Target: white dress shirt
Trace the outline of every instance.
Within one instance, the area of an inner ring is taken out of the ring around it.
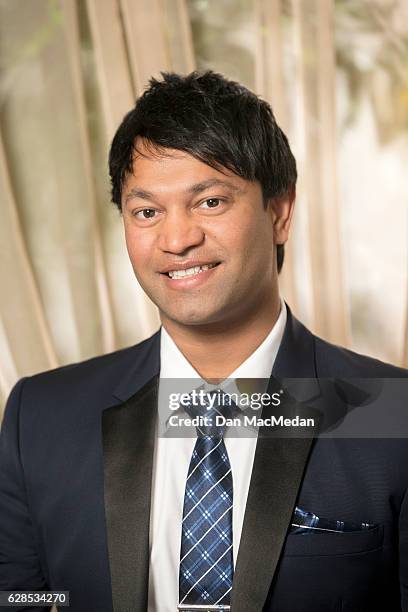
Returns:
[[[150,525],[150,553],[148,607],[148,612],[176,612],[179,600],[179,569],[182,519],[185,487],[188,470],[196,438],[190,437],[167,438],[158,436],[156,440],[153,473]],[[227,428],[224,438],[230,461],[233,479],[233,551],[234,567],[237,558],[257,439],[256,437],[237,437]],[[229,376],[229,380],[239,378],[269,379],[284,331],[287,317],[285,304],[281,299],[281,308],[279,316],[272,330],[256,350]],[[198,373],[186,359],[164,328],[162,326],[160,353],[161,362],[160,379],[202,379]]]

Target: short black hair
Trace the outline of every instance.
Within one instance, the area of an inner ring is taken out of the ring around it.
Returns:
[[[270,198],[283,196],[295,188],[297,176],[296,163],[286,136],[276,122],[270,105],[242,85],[212,71],[200,72],[195,71],[185,76],[174,73],[162,73],[162,80],[151,79],[148,88],[137,101],[134,108],[125,116],[114,137],[109,154],[109,166],[112,200],[121,211],[122,188],[126,178],[132,171],[136,138],[141,137],[155,149],[173,148],[187,153],[210,166],[219,169],[226,168],[246,180],[258,180],[261,186],[266,208]],[[277,267],[280,272],[284,257],[284,245],[277,245]]]

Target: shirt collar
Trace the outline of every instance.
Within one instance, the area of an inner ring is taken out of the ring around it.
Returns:
[[[268,335],[249,357],[232,372],[228,378],[216,385],[210,384],[204,380],[185,357],[163,326],[161,328],[160,361],[161,365],[160,374],[160,379],[187,379],[192,390],[202,388],[206,390],[221,389],[227,393],[242,392],[243,379],[258,379],[269,380],[284,332],[287,318],[286,303],[281,298],[281,309],[277,320]],[[160,393],[160,384],[159,391],[159,420],[162,426],[166,427],[167,420],[174,411],[168,410]]]

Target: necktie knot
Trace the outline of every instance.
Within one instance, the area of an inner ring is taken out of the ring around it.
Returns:
[[[191,417],[195,419],[197,423],[196,428],[198,438],[199,437],[209,436],[218,438],[223,437],[227,424],[227,420],[236,416],[239,411],[236,405],[228,394],[219,389],[203,392],[196,396],[192,397],[191,404],[185,407],[187,414]]]

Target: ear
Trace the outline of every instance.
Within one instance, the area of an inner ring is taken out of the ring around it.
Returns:
[[[284,244],[288,239],[294,207],[296,194],[296,189],[294,186],[284,195],[270,199],[269,204],[272,217],[274,232],[274,238],[275,244]]]

